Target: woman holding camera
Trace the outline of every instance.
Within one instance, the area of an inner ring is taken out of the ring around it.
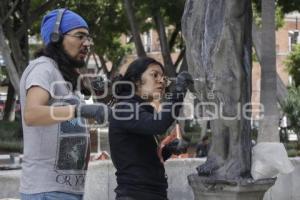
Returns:
[[[174,121],[179,112],[181,105],[174,106],[174,104],[182,102],[188,86],[193,82],[191,75],[186,72],[179,73],[172,91],[167,95],[166,101],[161,104],[161,112],[156,112],[151,102],[160,99],[164,95],[166,84],[166,80],[163,65],[150,57],[143,57],[132,62],[129,66],[125,74],[120,78],[121,82],[116,85],[115,97],[117,98],[117,102],[110,118],[109,133],[109,139],[111,152],[111,156],[113,163],[116,168],[117,186],[115,190],[116,194],[116,200],[167,200],[167,178],[163,164],[158,153],[159,143],[158,145],[157,135],[164,134]],[[168,159],[172,153],[178,153],[187,148],[181,146],[177,139],[162,149],[161,154],[164,160]]]

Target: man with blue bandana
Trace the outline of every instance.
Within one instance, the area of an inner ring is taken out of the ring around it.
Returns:
[[[22,200],[81,200],[83,196],[86,172],[88,164],[90,152],[90,139],[86,123],[86,118],[92,118],[101,124],[107,119],[108,108],[102,104],[85,105],[81,94],[90,95],[90,91],[81,82],[79,78],[79,69],[85,65],[85,59],[89,51],[91,40],[87,23],[81,16],[76,13],[66,9],[57,9],[48,13],[43,19],[41,26],[41,37],[44,44],[44,48],[38,51],[35,56],[36,57],[27,67],[22,75],[20,83],[20,97],[22,113],[22,118],[24,145],[24,152],[20,190]]]

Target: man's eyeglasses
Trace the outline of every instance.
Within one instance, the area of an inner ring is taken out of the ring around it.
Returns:
[[[92,42],[92,38],[91,36],[87,34],[81,33],[70,34],[66,33],[65,35],[72,37],[74,37],[78,39],[82,42],[84,42],[88,40],[90,42]]]

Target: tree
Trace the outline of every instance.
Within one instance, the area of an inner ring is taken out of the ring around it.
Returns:
[[[132,13],[135,18],[135,23],[138,24],[137,29],[140,34],[152,28],[157,27],[160,23],[160,39],[164,39],[162,43],[165,57],[168,57],[173,48],[177,45],[183,48],[182,41],[180,35],[180,21],[183,10],[184,0],[170,2],[166,0],[159,2],[155,2],[155,5],[159,7],[159,12],[155,13],[161,17],[155,25],[154,20],[148,21],[149,17],[153,18],[152,4],[147,1],[117,0],[87,0],[83,1],[79,0],[50,0],[46,1],[40,0],[4,0],[0,2],[0,49],[3,53],[7,66],[9,78],[11,85],[10,90],[14,90],[17,92],[8,92],[11,94],[18,94],[20,77],[29,60],[30,55],[29,52],[28,35],[38,35],[42,17],[47,11],[57,7],[67,7],[82,15],[87,21],[90,27],[90,33],[94,39],[93,53],[91,59],[97,54],[101,63],[103,71],[111,75],[118,67],[126,54],[132,51],[131,39],[126,45],[121,43],[120,38],[122,34],[130,35],[131,29],[127,20],[126,14],[125,3],[131,2],[134,10]],[[165,28],[172,24],[175,28],[171,34],[166,34]],[[108,61],[112,61],[112,71],[110,74],[105,66]],[[182,52],[175,64],[178,65],[183,57]],[[173,62],[171,70],[175,71]],[[169,48],[169,53],[164,52]],[[11,106],[12,102],[6,102]]]
[[[290,121],[290,126],[293,131],[297,134],[298,138],[299,138],[300,138],[300,120],[299,122],[300,116],[300,44],[298,44],[293,46],[292,50],[288,56],[285,62],[285,64],[289,73],[292,77],[293,79],[293,83],[291,87],[289,88],[287,97],[286,98],[282,107],[282,110],[286,113],[288,118]],[[300,140],[298,139],[298,143],[300,143]]]
[[[178,39],[180,34],[181,26],[180,20],[183,12],[184,4],[184,0],[176,1],[169,1],[165,0],[159,1],[146,1],[142,0],[140,1],[132,1],[136,12],[134,14],[136,21],[136,23],[140,24],[140,33],[145,32],[151,29],[156,29],[158,33],[159,37],[162,55],[166,69],[168,75],[172,77],[176,75],[175,67],[179,64],[183,57],[183,53],[180,54],[179,59],[175,63],[176,65],[172,62],[171,55],[172,50],[178,42],[181,43],[180,48],[184,49],[183,44],[183,40]],[[166,27],[169,27],[171,24],[174,28],[172,33],[168,35],[166,32]]]
[[[274,56],[275,54],[275,43],[274,39],[275,29],[275,22],[270,21],[275,19],[277,28],[282,26],[283,24],[284,13],[286,13],[297,10],[300,10],[299,4],[297,0],[292,0],[286,1],[282,0],[270,1],[254,0],[254,11],[256,11],[254,15],[257,23],[252,23],[253,31],[253,43],[259,63],[261,64],[262,73],[261,84],[261,91],[262,97],[261,101],[265,106],[265,113],[270,121],[268,126],[265,119],[263,122],[264,129],[268,127],[273,126],[272,131],[267,131],[271,133],[270,137],[272,141],[279,141],[277,128],[278,118],[275,113],[277,109],[277,106],[275,102],[269,102],[278,99],[279,105],[283,105],[287,90],[282,81],[278,75],[274,75],[274,70],[276,74],[276,65]],[[260,26],[262,20],[262,25],[267,24],[264,29]],[[269,63],[269,64],[266,63],[268,59],[274,64]],[[277,99],[272,95],[277,94]],[[267,37],[268,31],[271,37]],[[261,12],[263,20],[260,19]],[[273,64],[273,69],[269,68]],[[269,43],[272,39],[274,42]],[[269,67],[265,68],[267,64]],[[276,4],[276,10],[274,9]],[[272,74],[273,78],[270,77]],[[272,47],[269,46],[270,43]],[[268,57],[268,52],[270,53]],[[270,24],[274,23],[274,25]],[[263,140],[263,138],[259,138]]]
[[[33,1],[23,0],[14,0],[12,1],[4,0],[0,2],[0,50],[2,51],[3,55],[6,65],[10,82],[8,90],[8,99],[6,102],[5,119],[8,119],[11,114],[13,110],[13,104],[15,93],[19,95],[19,87],[20,77],[25,67],[27,66],[29,59],[28,31],[36,19],[48,9],[58,2],[58,0],[50,0],[46,2],[42,3],[44,1],[38,0]],[[33,7],[32,5],[38,5],[37,7]]]
[[[298,137],[298,144],[300,143],[300,139],[299,141],[300,135],[300,86],[296,87],[291,87],[289,90],[288,95],[283,105],[283,110],[287,115],[287,116],[290,121],[290,125],[291,127],[297,135]]]
[[[300,5],[298,0],[287,0],[289,1],[283,0],[275,0],[275,3],[276,7],[281,7],[283,13],[287,13],[298,10],[299,12],[300,8]],[[253,2],[255,5],[257,9],[258,10],[260,11],[262,7],[262,3],[261,5],[262,0],[253,0]]]
[[[133,36],[136,49],[137,53],[138,56],[141,57],[146,56],[145,50],[144,49],[143,44],[140,37],[140,32],[138,26],[138,24],[135,18],[134,13],[134,9],[132,5],[132,1],[130,0],[124,0],[124,4],[126,11],[129,23],[131,28],[131,32]]]
[[[152,3],[151,8],[152,14],[159,36],[162,54],[166,70],[167,75],[170,77],[174,77],[176,76],[176,72],[172,61],[170,51],[169,44],[167,40],[166,32],[165,31],[166,27],[165,27],[163,19],[160,13],[160,6],[158,2],[154,0],[152,0],[151,3]]]
[[[123,6],[123,0],[87,0],[83,1],[77,0],[71,0],[65,1],[62,6],[67,7],[74,11],[79,13],[85,18],[89,25],[90,34],[93,38],[94,45],[92,47],[93,59],[95,54],[99,57],[101,64],[101,69],[106,73],[109,78],[113,76],[114,72],[118,69],[125,55],[129,54],[132,50],[132,46],[129,44],[122,44],[120,40],[122,34],[129,33],[130,30],[129,25],[126,19],[126,14],[125,10]],[[112,69],[109,71],[106,65],[108,61],[112,63]]]
[[[128,32],[128,28],[124,14],[125,13],[120,0],[103,0],[93,1],[69,0],[65,1],[59,0],[50,0],[46,2],[39,0],[17,0],[11,1],[5,0],[0,2],[0,49],[3,53],[10,81],[8,89],[8,97],[6,102],[4,119],[8,119],[14,109],[15,94],[19,94],[19,85],[20,77],[29,60],[29,53],[28,34],[37,35],[39,32],[41,19],[44,14],[55,7],[66,7],[79,13],[85,18],[90,26],[91,35],[94,36],[94,51],[98,56],[102,64],[102,68],[110,77],[120,64],[125,54],[131,51],[130,45],[122,45],[120,41],[121,34]],[[107,61],[112,61],[112,68],[110,72],[106,66]],[[96,57],[94,53],[91,57]]]
[[[296,44],[298,45],[294,45],[291,52],[290,53],[287,57],[285,64],[289,73],[292,77],[294,82],[294,84],[296,87],[300,86],[300,44]]]
[[[262,45],[261,56],[261,102],[264,107],[264,115],[260,125],[260,133],[258,136],[258,142],[275,142],[279,141],[278,126],[278,122],[279,120],[278,115],[278,111],[276,98],[277,82],[276,62],[275,43],[275,4],[274,0],[263,0],[262,3],[262,41],[265,43]]]

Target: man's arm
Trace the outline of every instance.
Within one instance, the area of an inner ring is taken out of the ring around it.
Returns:
[[[37,86],[34,86],[27,90],[25,109],[24,107],[24,120],[27,126],[38,126],[49,125],[74,118],[75,105],[61,106],[49,106],[48,103],[50,98],[50,94],[46,90],[42,88]]]

